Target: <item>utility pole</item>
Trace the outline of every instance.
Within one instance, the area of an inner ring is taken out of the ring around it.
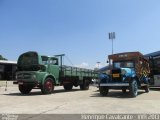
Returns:
[[[114,53],[113,46],[113,41],[115,38],[115,32],[111,32],[110,34],[109,32],[109,39],[113,40],[112,41],[112,55]]]
[[[97,62],[97,68],[99,69],[100,66],[100,62]]]

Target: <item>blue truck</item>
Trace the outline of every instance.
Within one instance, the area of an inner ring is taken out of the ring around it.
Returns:
[[[129,90],[129,93],[131,97],[136,97],[138,94],[138,89],[144,89],[148,94],[149,90],[149,79],[150,69],[148,60],[139,52],[124,52],[126,53],[121,53],[110,55],[108,56],[109,60],[109,66],[110,66],[106,72],[99,75],[99,88],[100,94],[104,96],[108,94],[110,88],[111,89],[121,89],[123,93],[126,93],[127,90]]]

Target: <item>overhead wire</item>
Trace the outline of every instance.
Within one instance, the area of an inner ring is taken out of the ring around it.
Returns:
[[[69,60],[69,56],[68,58],[66,54],[65,56],[66,58],[71,65],[74,66],[74,65],[70,59]]]

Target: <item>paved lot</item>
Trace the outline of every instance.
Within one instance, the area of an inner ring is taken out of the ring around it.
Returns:
[[[120,91],[116,91],[114,90],[110,91],[109,95],[105,97],[100,96],[98,89],[98,88],[91,86],[89,91],[81,91],[78,87],[69,92],[64,91],[63,87],[56,87],[54,93],[50,95],[42,95],[40,91],[41,90],[32,90],[32,92],[28,95],[22,95],[18,90],[17,84],[13,86],[9,86],[5,92],[5,87],[1,86],[0,89],[0,113],[27,114],[79,114],[90,113],[94,114],[94,113],[98,114],[99,113],[103,114],[114,113],[131,113],[129,114],[136,113],[160,113],[160,90],[156,89],[157,90],[151,90],[150,93],[145,93],[141,90],[136,98],[130,98],[128,94],[124,94]]]

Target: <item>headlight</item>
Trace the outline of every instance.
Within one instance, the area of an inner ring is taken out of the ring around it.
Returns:
[[[106,74],[110,75],[111,74],[111,70],[107,70],[106,73]]]
[[[127,71],[123,69],[122,68],[121,74],[124,75],[128,72]]]

